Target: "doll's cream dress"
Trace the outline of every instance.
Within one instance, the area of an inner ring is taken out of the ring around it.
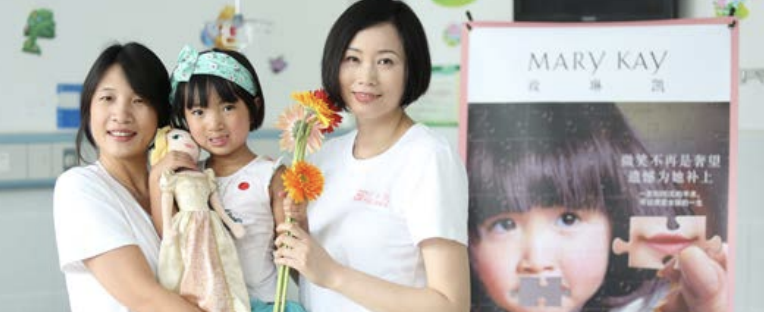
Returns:
[[[172,228],[177,234],[171,239],[163,239],[160,249],[158,273],[160,283],[167,289],[177,292],[187,300],[197,305],[208,312],[250,312],[249,298],[233,240],[220,218],[208,203],[217,186],[214,173],[210,168],[203,172],[194,171],[170,172],[163,173],[159,183],[162,193],[169,192],[173,194],[179,211],[173,217]]]

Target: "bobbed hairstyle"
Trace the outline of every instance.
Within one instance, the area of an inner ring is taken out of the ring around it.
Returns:
[[[396,29],[401,39],[406,59],[405,88],[400,104],[403,108],[414,102],[428,89],[431,77],[432,65],[426,35],[421,22],[412,9],[406,4],[400,1],[392,0],[361,0],[350,6],[338,19],[332,27],[327,37],[322,58],[322,84],[332,100],[341,108],[347,111],[347,106],[341,96],[341,86],[339,82],[340,69],[345,53],[356,34],[365,29],[383,23],[391,23]]]
[[[106,48],[99,56],[91,67],[84,81],[80,102],[80,124],[75,140],[77,156],[80,162],[85,162],[82,149],[83,141],[87,140],[90,145],[98,149],[93,138],[90,126],[91,109],[92,99],[98,86],[108,69],[116,65],[121,67],[129,84],[137,95],[145,99],[157,114],[157,128],[169,124],[170,114],[170,108],[168,98],[170,91],[170,84],[166,68],[156,54],[141,44],[134,42],[125,44],[114,44]]]
[[[188,130],[187,122],[185,118],[185,110],[193,108],[197,104],[203,108],[209,107],[208,99],[209,93],[213,88],[223,102],[232,103],[240,99],[245,103],[249,113],[250,125],[249,130],[253,131],[261,127],[265,113],[265,102],[261,84],[255,69],[249,60],[242,54],[235,51],[214,48],[200,53],[200,55],[208,53],[223,53],[233,58],[251,74],[256,91],[254,96],[235,83],[219,76],[203,74],[193,74],[188,82],[180,82],[174,95],[172,105],[172,125],[177,128]]]

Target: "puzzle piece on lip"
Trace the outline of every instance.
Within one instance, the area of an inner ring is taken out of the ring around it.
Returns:
[[[526,307],[537,307],[541,306],[550,307],[558,307],[562,305],[562,296],[570,296],[570,291],[562,286],[562,277],[540,277],[536,276],[532,277],[520,277],[520,285],[517,291],[512,291],[511,295],[519,300],[520,305]]]
[[[664,268],[664,260],[668,257],[673,257],[683,249],[691,245],[695,245],[705,250],[721,251],[722,241],[718,235],[706,241],[706,216],[674,216],[675,223],[679,227],[671,227],[672,221],[666,216],[659,217],[652,216],[648,217],[630,217],[629,243],[619,238],[615,238],[612,245],[612,249],[615,254],[629,253],[628,266],[634,268],[659,269]]]

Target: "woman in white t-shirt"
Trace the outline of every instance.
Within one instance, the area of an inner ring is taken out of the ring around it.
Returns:
[[[80,110],[81,123],[76,140],[78,156],[83,161],[81,147],[85,138],[97,151],[97,161],[90,165],[69,169],[57,179],[54,194],[54,221],[61,269],[65,275],[71,310],[76,312],[171,311],[201,311],[181,297],[163,288],[155,278],[159,246],[159,239],[151,222],[148,184],[147,153],[158,127],[168,124],[169,118],[168,98],[170,86],[165,67],[153,52],[138,43],[115,44],[103,51],[91,68],[84,82]]]
[[[419,19],[404,2],[390,0],[362,0],[352,5],[340,16],[329,33],[324,52],[322,66],[323,84],[332,100],[355,117],[357,129],[328,143],[311,160],[325,173],[324,193],[307,208],[310,235],[294,224],[281,224],[277,229],[283,233],[276,240],[275,262],[294,268],[301,273],[300,294],[302,302],[308,311],[467,311],[469,307],[469,271],[467,251],[467,181],[464,165],[445,139],[423,125],[415,123],[405,112],[405,108],[425,92],[429,84],[431,65],[425,33]],[[294,210],[287,199],[290,212]],[[289,230],[293,236],[284,235]]]

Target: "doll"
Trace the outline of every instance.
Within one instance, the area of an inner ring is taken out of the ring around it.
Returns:
[[[162,219],[164,232],[159,256],[158,279],[165,288],[176,292],[208,312],[250,312],[250,306],[243,276],[233,240],[226,228],[226,225],[236,237],[244,236],[244,228],[232,220],[225,212],[217,193],[217,186],[213,170],[208,169],[203,172],[195,170],[180,169],[176,172],[172,171],[164,172],[160,179]],[[169,151],[179,151],[187,153],[197,160],[199,156],[199,148],[187,131],[165,127],[158,131],[155,140],[155,148],[150,155],[152,166]],[[176,203],[179,211],[173,214],[174,203]]]

